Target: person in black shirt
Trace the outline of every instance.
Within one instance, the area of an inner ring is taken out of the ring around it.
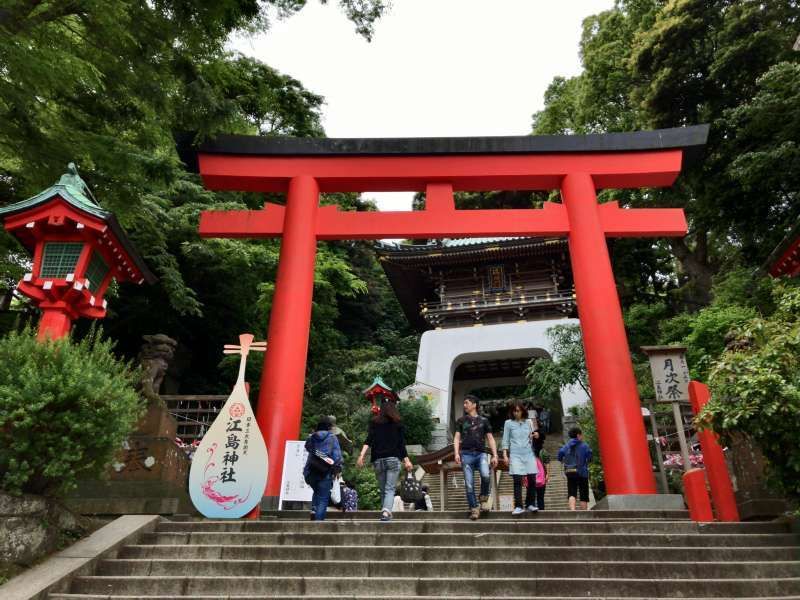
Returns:
[[[401,469],[400,463],[403,462],[406,470],[410,471],[412,466],[405,447],[405,434],[400,415],[395,402],[389,399],[384,399],[381,404],[380,410],[372,419],[369,425],[368,434],[356,463],[358,467],[364,467],[364,460],[367,450],[371,448],[371,461],[377,477],[382,499],[382,506],[381,521],[391,521],[397,479]]]
[[[462,467],[464,477],[467,500],[470,508],[470,520],[477,520],[480,515],[480,503],[487,503],[491,488],[491,474],[486,453],[491,452],[491,468],[497,468],[498,458],[496,445],[489,420],[478,414],[479,399],[473,395],[466,395],[463,404],[466,415],[457,420],[454,435],[454,453],[456,463]],[[475,496],[474,487],[474,468],[479,468],[481,479],[481,488],[479,501]]]

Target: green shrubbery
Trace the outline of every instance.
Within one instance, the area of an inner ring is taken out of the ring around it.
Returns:
[[[435,426],[432,417],[430,406],[424,399],[410,399],[398,403],[398,407],[404,424],[407,444],[419,444],[425,446],[430,444]]]
[[[369,465],[360,469],[355,466],[354,458],[346,463],[343,475],[345,480],[352,484],[359,494],[358,501],[358,506],[359,510],[380,510],[382,505],[382,499],[376,476],[374,471]]]
[[[0,340],[0,488],[11,493],[60,494],[74,487],[78,477],[96,476],[101,473],[141,415],[144,405],[134,388],[137,372],[114,356],[111,342],[102,340],[98,332],[94,331],[79,343],[64,339],[42,343],[37,341],[32,331],[9,334]]]
[[[774,293],[777,309],[770,317],[754,317],[734,331],[735,338],[711,370],[710,383],[712,398],[698,418],[699,425],[711,428],[722,435],[737,432],[747,434],[757,443],[770,463],[773,483],[788,494],[800,499],[800,447],[798,443],[798,426],[800,422],[800,288],[777,286]]]

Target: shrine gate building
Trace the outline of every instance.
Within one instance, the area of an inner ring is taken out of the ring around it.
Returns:
[[[196,167],[209,189],[287,193],[286,206],[267,203],[261,211],[204,211],[199,230],[202,236],[244,238],[283,237],[256,417],[271,455],[266,496],[278,496],[285,441],[299,437],[317,241],[344,239],[507,237],[563,237],[567,240],[608,495],[653,495],[655,486],[631,359],[605,238],[684,236],[688,229],[682,209],[624,209],[615,202],[597,203],[596,190],[672,186],[686,162],[695,159],[707,140],[708,126],[702,126],[642,132],[576,136],[533,136],[473,138],[332,139],[221,136],[183,154],[188,165]],[[320,192],[366,192],[371,191],[426,191],[426,210],[401,212],[347,212],[331,206],[319,207]],[[542,209],[455,210],[453,191],[560,190],[561,203],[547,202]]]
[[[425,244],[401,244],[379,243],[376,247],[379,260],[410,324],[423,333],[420,344],[415,385],[432,391],[431,396],[438,399],[433,408],[438,421],[430,450],[438,450],[451,441],[455,419],[461,415],[463,398],[466,393],[475,392],[485,401],[480,389],[526,385],[525,372],[531,360],[551,358],[552,348],[546,330],[556,325],[577,324],[577,309],[567,241],[562,238],[466,238],[439,240]],[[560,402],[564,408],[587,401],[587,395],[578,389],[562,389]]]

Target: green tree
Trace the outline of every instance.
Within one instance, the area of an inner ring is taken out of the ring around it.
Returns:
[[[725,268],[725,259],[738,253],[748,266],[757,266],[800,216],[796,162],[800,103],[796,102],[798,54],[792,51],[800,8],[798,1],[772,0],[758,3],[727,0],[619,0],[613,9],[585,19],[581,43],[582,73],[572,79],[555,78],[545,96],[545,108],[533,116],[534,133],[583,133],[671,127],[707,122],[712,126],[705,158],[687,170],[673,189],[606,192],[601,199],[614,197],[627,206],[684,206],[691,227],[688,238],[656,243],[627,240],[623,247],[658,248],[648,268],[654,275],[643,288],[647,294],[662,294],[671,288],[658,285],[677,277],[683,300],[693,311],[709,303],[714,275]],[[677,272],[662,260],[666,249],[679,260]],[[638,269],[631,273],[615,269],[619,278],[635,281]],[[648,301],[645,294],[631,294],[630,301]],[[624,265],[621,254],[614,252],[615,267]]]
[[[424,399],[405,400],[399,403],[399,411],[402,418],[406,433],[406,443],[411,444],[420,444],[425,446],[431,443],[434,426],[430,405]]]
[[[528,394],[535,397],[544,399],[559,398],[561,389],[576,385],[580,386],[587,395],[591,397],[580,326],[576,325],[557,325],[549,328],[546,332],[547,337],[551,341],[552,355],[550,359],[533,359],[526,372],[526,377],[528,384]]]
[[[12,493],[60,494],[74,487],[79,477],[99,476],[111,461],[142,413],[143,404],[134,387],[138,379],[137,372],[114,356],[111,341],[101,339],[99,332],[94,331],[78,343],[66,338],[56,341],[38,342],[30,329],[20,333],[12,333],[0,340],[0,487]]]
[[[13,0],[0,10],[0,69],[0,202],[15,202],[55,182],[68,160],[75,160],[105,208],[113,210],[136,246],[159,278],[158,286],[126,289],[116,298],[112,289],[106,328],[124,354],[132,358],[138,352],[141,334],[160,330],[180,340],[178,376],[194,392],[225,392],[230,383],[221,380],[219,345],[245,331],[266,332],[280,241],[200,240],[197,233],[199,213],[207,209],[258,209],[264,203],[264,195],[208,192],[197,177],[186,172],[176,153],[174,135],[193,130],[198,138],[221,132],[272,135],[321,136],[320,111],[324,99],[261,62],[223,50],[229,34],[266,28],[272,18],[283,18],[303,8],[306,0],[223,0],[215,4],[188,2],[139,3],[128,0],[58,2]],[[350,271],[348,249],[327,243],[320,247],[315,283],[316,300],[311,342],[312,356],[320,356],[319,348],[348,343],[336,333],[337,301],[364,293],[364,283]],[[0,231],[0,293],[5,305],[22,269],[19,257],[26,257],[14,240]],[[339,2],[364,36],[385,6],[380,0]],[[350,195],[338,195],[332,200],[354,210],[365,208]]]
[[[800,287],[783,285],[775,288],[776,311],[769,317],[754,317],[738,328],[727,349],[713,366],[710,379],[712,398],[697,419],[700,426],[710,428],[723,436],[736,432],[747,434],[760,446],[771,467],[773,485],[795,498],[800,498],[800,452],[797,448],[797,424],[800,420]]]
[[[299,82],[251,59],[223,51],[229,33],[265,28],[276,11],[285,17],[303,8],[306,0],[224,0],[215,4],[177,1],[144,3],[127,0],[84,0],[67,2],[11,0],[0,11],[0,69],[0,197],[5,203],[24,199],[54,182],[69,160],[76,161],[100,200],[115,213],[158,276],[168,303],[179,315],[201,314],[203,306],[180,263],[181,240],[173,235],[187,217],[192,221],[199,209],[243,196],[231,194],[209,194],[193,189],[198,179],[186,174],[175,151],[174,133],[195,130],[201,137],[222,131],[271,135],[322,135],[319,114],[322,98],[305,90]],[[365,36],[384,7],[380,0],[339,2]],[[252,208],[263,200],[253,196],[247,200]]]

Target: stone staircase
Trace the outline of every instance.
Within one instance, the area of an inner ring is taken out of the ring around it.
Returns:
[[[375,512],[333,513],[326,522],[309,522],[305,511],[266,512],[259,521],[162,520],[154,532],[143,534],[136,543],[119,548],[115,557],[97,561],[94,573],[74,578],[68,593],[50,593],[50,600],[141,598],[167,600],[171,599],[342,598],[460,598],[572,598],[579,597],[632,598],[800,598],[800,540],[785,523],[696,524],[688,520],[684,511],[592,512],[549,511],[513,519],[497,511],[474,523],[465,519],[463,512],[397,513],[392,523],[380,523]]]
[[[566,479],[561,464],[555,458],[562,443],[561,434],[552,434],[545,442],[545,449],[551,457],[550,470],[551,478],[545,492],[545,510],[564,510],[568,508]],[[464,488],[463,475],[459,472],[448,473],[446,506],[448,511],[468,511]],[[428,485],[433,502],[435,511],[440,511],[440,480],[438,475],[425,474],[421,483]],[[513,480],[506,471],[500,475],[498,489],[500,495],[513,496]],[[480,488],[480,474],[476,471],[474,475],[476,495]]]

